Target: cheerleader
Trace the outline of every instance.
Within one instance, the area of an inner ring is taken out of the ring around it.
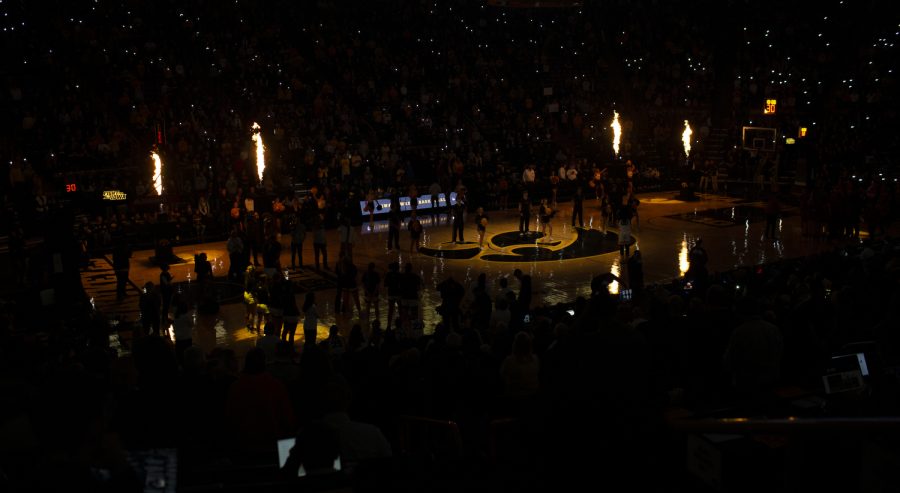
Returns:
[[[483,248],[483,244],[486,233],[486,229],[488,222],[488,217],[484,214],[484,210],[482,207],[478,207],[476,211],[476,224],[477,232],[479,240],[479,249]]]
[[[602,232],[605,234],[612,219],[612,209],[607,196],[604,194],[601,200],[600,208],[601,216],[600,214],[601,228]]]
[[[246,312],[245,321],[247,329],[252,332],[255,326],[257,314],[256,283],[256,270],[253,265],[249,265],[245,271],[244,280],[244,300]]]
[[[550,222],[555,213],[555,212],[547,203],[547,199],[542,197],[539,212],[539,218],[541,225],[541,233],[548,239],[552,238],[552,225]],[[549,235],[545,234],[549,227]]]
[[[260,329],[270,320],[270,307],[269,309],[270,300],[269,277],[264,274],[261,274],[258,279],[255,290],[256,304],[256,312],[255,329],[257,333],[260,333]]]
[[[366,202],[365,211],[369,213],[369,217],[370,221],[369,229],[372,230],[374,226],[374,214],[376,209],[375,196],[375,191],[370,189],[366,197]]]
[[[418,254],[421,241],[421,236],[423,231],[423,227],[417,216],[416,212],[412,211],[408,225],[408,229],[410,234],[410,254],[414,251]]]
[[[638,232],[640,230],[639,223],[638,206],[640,205],[640,201],[637,198],[632,191],[628,196],[624,205],[628,208],[631,215],[632,221],[635,227]]]

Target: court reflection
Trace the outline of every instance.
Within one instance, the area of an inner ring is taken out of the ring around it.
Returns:
[[[426,285],[420,296],[420,321],[428,334],[441,319],[436,309],[442,302],[435,287],[451,273],[466,289],[465,307],[471,302],[473,285],[479,274],[485,273],[491,296],[498,290],[499,278],[508,277],[510,288],[517,292],[520,283],[512,275],[515,268],[532,277],[534,306],[570,302],[579,296],[589,296],[591,279],[601,273],[627,276],[627,266],[617,251],[617,228],[613,225],[608,232],[596,228],[571,229],[571,204],[562,203],[556,219],[554,244],[542,245],[537,234],[518,237],[518,213],[514,210],[490,212],[490,247],[480,251],[475,244],[450,245],[451,231],[445,215],[419,215],[425,229],[422,253],[409,253],[408,230],[401,227],[401,251],[386,251],[387,221],[378,221],[371,231],[367,220],[358,227],[362,235],[353,250],[353,261],[361,272],[372,261],[383,280],[389,262],[411,263]],[[756,205],[725,197],[686,203],[671,199],[673,194],[660,193],[641,196],[641,230],[634,231],[635,241],[640,243],[646,284],[665,283],[684,276],[690,267],[689,251],[700,236],[709,255],[708,271],[727,271],[739,265],[806,255],[834,247],[823,242],[807,241],[800,235],[799,214],[786,214],[778,225],[778,241],[763,241],[764,221],[759,221]],[[345,337],[353,325],[360,324],[365,332],[369,331],[368,313],[334,314],[336,280],[334,273],[309,267],[314,257],[310,239],[303,246],[306,268],[289,271],[300,306],[307,291],[315,291],[320,315],[317,338],[325,338],[332,323],[337,325]],[[244,304],[223,285],[216,296],[222,305],[214,318],[197,317],[194,342],[207,350],[220,345],[242,352],[256,344],[260,334],[246,330]],[[136,320],[138,293],[120,302],[107,293],[103,276],[112,277],[104,260],[98,262],[95,269],[81,276],[86,287],[98,285],[90,294],[102,311],[125,320]],[[174,253],[186,261],[170,268],[177,284],[193,279],[193,254],[206,251],[218,282],[229,268],[224,240],[200,245],[177,246]],[[160,269],[148,262],[154,251],[135,251],[129,280],[141,287],[147,281],[158,283]],[[326,232],[331,267],[338,255],[337,231]],[[290,265],[289,238],[282,236],[281,264]],[[379,298],[382,329],[386,326],[387,301],[384,287]],[[600,215],[595,201],[585,202],[585,216]],[[628,284],[625,280],[609,285],[612,294],[619,294]],[[466,238],[475,238],[475,221],[466,223]],[[298,351],[302,345],[302,328],[295,339]]]

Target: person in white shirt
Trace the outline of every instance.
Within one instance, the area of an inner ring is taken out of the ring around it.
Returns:
[[[493,331],[501,324],[504,326],[508,326],[511,319],[511,313],[509,309],[509,305],[505,297],[498,298],[494,309],[491,313],[489,324],[489,328]]]
[[[49,209],[47,196],[42,193],[44,192],[39,192],[35,197],[35,212],[39,214],[45,214]]]
[[[535,180],[535,171],[533,166],[529,165],[525,169],[522,176],[522,180],[526,187],[530,187],[534,184]]]
[[[276,351],[280,336],[279,329],[273,322],[269,321],[264,325],[264,336],[256,341],[256,347],[262,349],[266,356],[266,361],[271,362],[275,360]]]

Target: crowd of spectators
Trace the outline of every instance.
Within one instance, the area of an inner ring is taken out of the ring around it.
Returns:
[[[461,484],[460,470],[539,489],[560,479],[554,475],[628,477],[631,484],[664,480],[644,473],[651,464],[676,464],[662,430],[663,409],[677,404],[697,411],[733,406],[744,412],[779,412],[772,390],[788,384],[815,390],[829,357],[854,342],[875,341],[875,378],[869,397],[839,413],[897,414],[897,382],[890,369],[899,365],[897,242],[883,237],[898,197],[888,163],[896,154],[892,43],[894,26],[847,30],[875,7],[824,7],[822,21],[754,10],[748,2],[728,2],[739,14],[703,25],[675,2],[601,3],[570,9],[503,9],[476,2],[333,3],[167,2],[63,2],[50,12],[37,3],[0,3],[7,50],[2,147],[10,166],[0,185],[4,200],[0,221],[15,261],[25,256],[26,242],[64,206],[80,209],[75,225],[83,254],[109,247],[119,231],[155,236],[149,226],[164,225],[166,239],[225,233],[262,220],[291,233],[291,221],[278,222],[279,203],[292,210],[315,208],[330,226],[357,215],[360,201],[372,196],[467,190],[471,206],[504,207],[534,180],[547,198],[562,180],[585,182],[616,166],[640,188],[685,163],[678,138],[684,117],[696,123],[701,143],[718,126],[731,136],[720,156],[698,145],[695,163],[774,170],[767,160],[738,153],[740,126],[763,122],[791,135],[802,125],[812,130],[794,164],[804,161],[807,190],[800,199],[804,231],[813,237],[854,238],[866,224],[877,239],[857,248],[693,279],[690,293],[679,283],[645,288],[632,302],[617,302],[605,291],[609,277],[598,277],[593,297],[562,306],[540,306],[523,280],[495,280],[445,300],[447,320],[425,336],[393,328],[353,329],[346,340],[335,333],[324,343],[295,352],[292,345],[269,340],[240,361],[231,349],[180,349],[156,335],[135,341],[132,354],[121,358],[109,349],[109,325],[80,301],[62,313],[45,313],[36,306],[3,304],[0,352],[4,381],[2,480],[6,485],[120,491],[138,484],[124,451],[177,446],[185,482],[204,482],[198,471],[272,463],[276,440],[303,430],[360,467],[360,477],[420,478],[424,470]],[[408,414],[459,423],[462,453],[457,459],[410,457],[399,418]],[[262,126],[268,166],[259,182],[250,130],[255,121]],[[149,154],[155,147],[164,158],[164,207],[156,200]],[[497,421],[513,417],[502,458],[488,466]],[[614,107],[624,115],[621,163],[613,158],[609,125]],[[89,202],[102,190],[122,190],[130,197],[123,206]],[[779,111],[770,122],[758,113],[767,97],[779,100]],[[598,453],[582,454],[586,443]]]
[[[270,330],[242,361],[228,348],[179,347],[157,334],[135,339],[131,355],[120,356],[109,345],[107,321],[75,306],[46,328],[35,332],[25,307],[9,305],[3,307],[4,429],[20,431],[5,435],[2,469],[5,485],[86,486],[96,491],[128,485],[137,479],[124,458],[127,451],[176,447],[183,484],[207,482],[204,471],[219,471],[228,481],[282,479],[275,466],[276,440],[321,429],[336,430],[332,439],[318,437],[367,480],[405,484],[430,473],[449,484],[468,485],[457,473],[541,488],[559,481],[559,471],[574,477],[598,472],[656,487],[653,476],[636,474],[651,463],[676,471],[680,460],[664,430],[664,410],[679,406],[697,413],[727,409],[739,415],[798,413],[776,390],[789,387],[821,393],[822,375],[833,354],[865,351],[872,379],[863,394],[830,402],[824,409],[825,415],[876,416],[896,414],[900,392],[895,371],[900,362],[900,343],[896,335],[900,244],[887,238],[818,255],[721,273],[706,273],[700,245],[690,251],[691,266],[684,280],[646,287],[602,273],[592,282],[592,297],[546,307],[532,296],[530,279],[521,273],[489,281],[483,276],[468,288],[451,279],[441,283],[443,321],[428,336],[396,326],[354,327],[346,339],[336,331],[318,345],[309,338],[299,351]],[[441,456],[450,441],[432,438],[429,458],[413,453],[404,415],[457,423],[460,435],[459,455]],[[613,280],[633,290],[634,299],[622,302],[607,292]],[[207,307],[197,317],[216,317]]]
[[[253,192],[284,201],[296,190],[317,186],[329,209],[351,194],[355,200],[416,184],[422,191],[436,182],[445,194],[465,183],[474,196],[497,196],[500,181],[515,190],[525,165],[535,164],[539,180],[550,180],[560,164],[579,168],[583,176],[614,163],[609,126],[613,107],[622,110],[624,134],[621,157],[632,159],[645,179],[638,188],[679,176],[684,161],[679,138],[682,121],[689,117],[697,129],[693,163],[734,168],[731,177],[751,178],[760,166],[734,149],[741,125],[774,126],[787,137],[806,125],[817,146],[803,151],[810,163],[800,172],[823,179],[843,168],[865,177],[893,153],[889,88],[892,84],[887,25],[834,41],[840,29],[866,18],[870,6],[838,20],[841,7],[823,8],[824,21],[808,20],[781,34],[767,28],[768,14],[738,2],[731,6],[743,14],[705,28],[702,20],[716,17],[717,10],[698,12],[672,4],[620,4],[562,9],[504,9],[462,2],[395,5],[385,9],[337,4],[255,6],[238,2],[224,7],[209,3],[100,6],[75,2],[49,14],[32,5],[2,7],[12,29],[3,34],[23,48],[9,55],[4,146],[12,168],[3,188],[9,222],[22,221],[82,194],[93,196],[103,190],[125,190],[128,204],[85,207],[90,222],[143,224],[158,219],[158,202],[141,199],[155,195],[149,151],[158,146],[165,164],[163,182],[168,221],[186,235],[197,234],[201,224],[223,225],[235,200]],[[250,126],[261,124],[269,164],[261,184],[257,177]],[[713,126],[729,129],[729,138],[715,154],[705,155],[704,142]],[[782,101],[776,117],[759,116],[763,98]],[[802,43],[820,32],[832,43]],[[784,157],[781,174],[793,165]],[[212,228],[218,236],[228,228]]]

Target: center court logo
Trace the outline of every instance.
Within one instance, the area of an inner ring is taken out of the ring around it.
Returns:
[[[464,260],[478,257],[481,261],[496,262],[534,262],[568,260],[591,257],[608,253],[618,251],[617,241],[618,237],[615,233],[588,229],[576,229],[577,237],[566,245],[561,241],[542,241],[543,233],[531,232],[521,237],[517,231],[499,233],[491,237],[488,242],[489,248],[481,250],[472,244],[455,245],[449,248],[434,248],[424,247],[420,249],[420,253],[439,258]]]

